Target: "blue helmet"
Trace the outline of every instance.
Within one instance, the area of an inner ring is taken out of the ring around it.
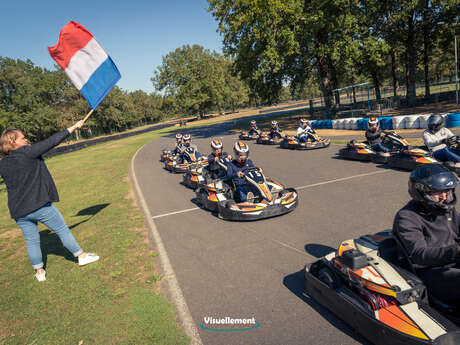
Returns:
[[[454,207],[456,203],[455,189],[457,185],[456,177],[448,170],[442,166],[437,164],[427,164],[415,170],[410,174],[409,183],[409,193],[412,198],[426,206],[428,210],[434,213],[445,213]],[[432,193],[443,191],[447,192],[447,200],[440,202],[433,200]]]

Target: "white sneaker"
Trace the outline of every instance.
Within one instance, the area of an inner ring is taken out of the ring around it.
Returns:
[[[99,256],[97,254],[93,253],[86,253],[86,256],[84,257],[79,256],[78,259],[79,266],[83,266],[99,260]]]
[[[46,280],[46,271],[44,270],[40,273],[38,273],[38,270],[35,275],[36,279],[40,282],[42,282]]]

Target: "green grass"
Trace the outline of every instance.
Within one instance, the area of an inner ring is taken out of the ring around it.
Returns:
[[[142,213],[135,205],[128,180],[129,165],[131,158],[138,148],[162,133],[177,129],[173,128],[144,134],[117,141],[101,144],[46,160],[57,186],[62,201],[56,204],[83,250],[98,252],[101,258],[99,262],[83,267],[78,266],[54,234],[43,226],[39,228],[47,264],[47,280],[41,284],[36,281],[27,253],[23,237],[15,222],[8,217],[6,185],[0,185],[0,285],[1,289],[0,318],[0,344],[78,344],[81,340],[83,345],[96,344],[164,344],[178,345],[188,343],[188,338],[178,324],[172,306],[163,295],[160,288],[162,277],[154,268],[158,253],[153,252],[148,241]],[[88,207],[94,207],[85,212]]]

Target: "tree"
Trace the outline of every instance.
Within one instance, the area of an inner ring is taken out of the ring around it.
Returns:
[[[215,52],[211,52],[198,45],[190,46],[186,45],[179,48],[163,57],[162,65],[158,67],[151,79],[156,90],[163,91],[168,101],[168,107],[183,113],[191,112],[200,116],[208,112],[215,110],[221,111],[227,104],[227,97],[236,91],[239,96],[245,90],[242,84],[232,78],[230,67],[232,65],[222,56]],[[230,103],[235,105],[235,99]]]

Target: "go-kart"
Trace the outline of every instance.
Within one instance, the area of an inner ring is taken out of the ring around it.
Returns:
[[[365,161],[371,161],[375,163],[382,164],[388,163],[388,166],[401,169],[412,170],[421,165],[436,163],[437,161],[431,157],[428,152],[420,148],[411,146],[409,144],[405,139],[396,133],[392,132],[384,132],[385,135],[382,139],[382,144],[392,150],[391,152],[376,152],[366,142],[358,143],[353,140],[348,143],[346,148],[344,148],[339,151],[339,155],[344,158]]]
[[[208,200],[215,197],[217,203],[218,217],[225,220],[244,221],[257,220],[281,215],[290,212],[296,208],[298,201],[298,196],[297,191],[293,188],[284,188],[284,186],[272,180],[266,178],[259,168],[254,167],[246,170],[244,177],[251,188],[252,198],[248,195],[248,199],[244,202],[237,201],[233,192],[234,188],[232,188],[232,193],[217,193],[213,196],[209,192]]]
[[[339,150],[338,155],[342,158],[354,160],[365,161],[371,161],[371,157],[377,153],[365,142],[357,142],[354,140],[350,140],[352,141],[348,142],[346,147]]]
[[[183,176],[183,181],[184,185],[192,189],[196,189],[198,187],[199,183],[204,183],[205,179],[203,175],[203,170],[205,167],[200,163],[202,162],[196,162],[198,163],[191,164],[188,168],[188,169]]]
[[[181,154],[174,156],[169,157],[165,162],[165,169],[173,173],[186,173],[190,166],[197,164],[197,163],[204,166],[208,164],[207,157],[202,155],[197,158],[197,152],[195,148],[191,147],[187,147]]]
[[[188,187],[194,189],[198,188],[199,185],[203,184],[207,184],[213,182],[212,180],[210,171],[208,169],[210,165],[204,165],[200,162],[190,166],[186,173],[183,176],[183,183]],[[225,172],[227,169],[227,164],[231,161],[226,157],[222,158],[217,162],[223,169]]]
[[[417,345],[426,344],[447,345],[460,344],[460,328],[446,316],[429,304],[424,284],[417,276],[401,266],[403,258],[397,243],[389,230],[373,235],[366,235],[354,240],[348,240],[341,243],[338,250],[328,254],[316,261],[305,266],[305,291],[314,299],[334,313],[371,342],[378,345]]]
[[[242,140],[254,140],[258,139],[261,133],[260,132],[256,133],[249,133],[249,131],[242,131],[239,136],[239,139]]]
[[[172,155],[172,151],[170,150],[163,149],[160,154],[160,162],[165,162],[170,155]]]
[[[321,138],[318,136],[317,140],[313,141],[309,140],[305,142],[301,142],[297,136],[285,136],[281,142],[279,147],[286,149],[309,150],[323,148],[327,148],[330,144],[330,140],[326,138]]]
[[[442,164],[431,156],[429,152],[420,148],[416,147],[409,147],[407,148],[395,153],[388,159],[387,165],[392,168],[407,170],[411,171],[423,165],[428,164]]]
[[[281,135],[272,136],[270,133],[262,133],[257,139],[256,143],[258,144],[271,145],[278,145],[281,143],[283,139]]]

